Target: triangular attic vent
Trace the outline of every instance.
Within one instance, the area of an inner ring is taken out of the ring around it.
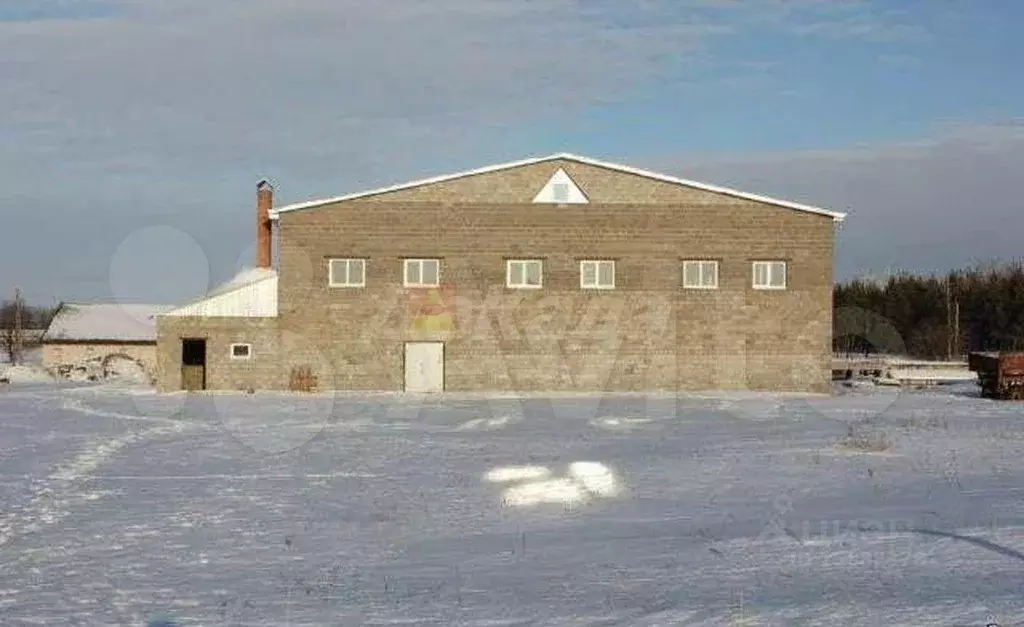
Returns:
[[[533,199],[534,203],[581,204],[585,204],[589,202],[586,196],[564,170],[559,168]]]

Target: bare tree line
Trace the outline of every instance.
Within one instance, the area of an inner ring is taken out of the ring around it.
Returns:
[[[25,349],[30,347],[39,342],[39,333],[48,326],[57,308],[31,306],[27,305],[21,295],[19,290],[15,290],[14,298],[0,301],[0,352],[10,364],[19,364],[23,362]]]
[[[856,280],[836,285],[834,292],[834,307],[855,307],[878,314],[879,318],[864,321],[868,326],[883,320],[900,334],[911,356],[923,358],[957,358],[971,351],[999,350],[1014,351],[1024,350],[1024,263],[1010,262],[1004,264],[953,271],[945,275],[923,275],[903,274],[891,277],[883,282]],[[876,335],[871,328],[863,328],[852,334],[840,335],[838,328],[834,338],[834,350],[842,352],[877,352],[881,347],[871,346],[867,339]]]

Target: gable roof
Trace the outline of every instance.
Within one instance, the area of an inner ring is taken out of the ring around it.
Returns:
[[[607,169],[669,183],[801,211],[832,217],[834,221],[841,222],[847,214],[823,208],[741,191],[730,188],[693,181],[655,172],[567,153],[558,153],[548,156],[531,158],[487,166],[481,168],[432,177],[395,185],[339,196],[291,204],[271,210],[271,219],[276,220],[282,213],[324,206],[330,204],[392,192],[484,174],[556,160],[565,160]]]
[[[155,342],[157,337],[156,328],[156,315],[171,309],[171,306],[142,304],[90,304],[66,303],[61,306],[43,335],[42,342],[95,342],[99,341],[120,342]]]

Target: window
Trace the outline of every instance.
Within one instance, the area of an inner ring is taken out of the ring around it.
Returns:
[[[555,202],[563,203],[568,202],[569,196],[569,184],[562,182],[553,183],[552,190],[552,195]]]
[[[329,259],[329,285],[332,287],[365,287],[365,260],[361,259]]]
[[[540,288],[542,285],[542,262],[539,260],[507,260],[507,287],[512,288]]]
[[[752,267],[753,281],[752,286],[756,289],[785,289],[787,282],[787,273],[786,262],[782,261],[754,261]]]
[[[234,343],[230,345],[230,357],[234,360],[247,360],[251,358],[252,352],[252,345],[245,343]]]
[[[404,261],[404,285],[408,287],[412,287],[435,286],[439,285],[439,278],[440,260],[434,259],[408,259]]]
[[[683,287],[690,289],[718,289],[718,261],[710,260],[689,260],[683,262]]]
[[[585,260],[580,262],[580,286],[584,289],[613,289],[615,285],[615,262],[611,260]]]

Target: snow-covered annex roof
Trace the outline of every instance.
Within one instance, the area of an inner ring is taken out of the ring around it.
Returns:
[[[157,337],[156,328],[156,315],[170,310],[173,306],[165,305],[137,304],[94,304],[64,303],[43,335],[43,342],[155,342]]]
[[[823,208],[741,191],[736,189],[703,183],[624,165],[599,160],[569,153],[559,153],[551,155],[492,165],[472,170],[463,171],[345,195],[291,204],[271,210],[270,218],[277,221],[280,214],[298,210],[318,207],[329,204],[414,188],[426,185],[444,182],[466,177],[484,174],[556,160],[565,160],[688,187],[796,210],[830,217],[836,222],[841,222],[847,217],[845,213]]]
[[[160,313],[167,316],[238,317],[277,317],[277,272],[270,268],[244,268],[232,278],[209,291],[200,299],[182,306]]]

